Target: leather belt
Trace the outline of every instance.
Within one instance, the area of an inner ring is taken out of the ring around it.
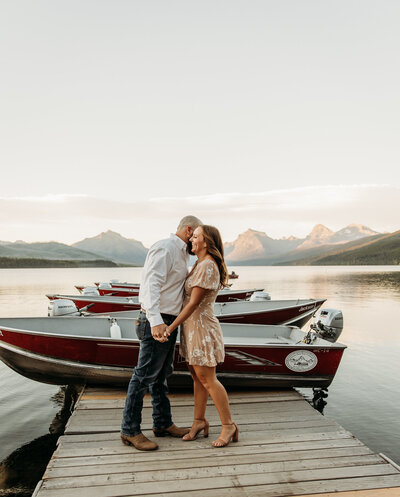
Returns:
[[[162,317],[165,317],[169,319],[176,319],[177,316],[169,314],[164,313],[160,313]],[[140,312],[141,312],[145,314],[146,314],[146,310],[142,308],[141,307]]]

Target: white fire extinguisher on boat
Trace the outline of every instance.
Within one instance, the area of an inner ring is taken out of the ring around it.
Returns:
[[[110,330],[110,334],[111,338],[116,339],[120,339],[122,338],[121,334],[121,330],[115,318],[110,318],[111,323]]]

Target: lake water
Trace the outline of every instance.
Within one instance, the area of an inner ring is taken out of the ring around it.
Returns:
[[[400,267],[394,266],[364,267],[232,267],[240,276],[233,284],[233,288],[264,287],[274,299],[301,298],[328,298],[324,306],[341,309],[344,316],[344,329],[339,341],[347,345],[339,370],[329,390],[324,415],[335,420],[376,452],[382,452],[399,464],[400,460],[400,365],[400,326],[398,322],[400,306]],[[135,282],[140,281],[141,268],[104,268],[75,269],[20,269],[0,270],[0,317],[25,316],[47,316],[47,302],[46,293],[76,293],[74,284],[92,285],[94,281],[108,281],[112,279]],[[60,387],[34,382],[19,375],[0,362],[0,461],[19,446],[47,433],[50,422],[60,407],[52,399]],[[312,389],[301,389],[302,393],[308,397],[312,396]]]

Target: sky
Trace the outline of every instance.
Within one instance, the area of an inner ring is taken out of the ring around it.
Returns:
[[[398,60],[400,45],[400,3],[396,0],[375,1],[265,0],[141,0],[1,0],[0,5],[0,165],[2,173],[0,187],[0,240],[49,241],[72,243],[110,229],[148,245],[174,231],[181,217],[190,213],[219,228],[225,241],[231,241],[250,227],[274,237],[306,236],[319,222],[336,231],[351,223],[364,224],[379,232],[400,230],[400,139],[400,67]]]

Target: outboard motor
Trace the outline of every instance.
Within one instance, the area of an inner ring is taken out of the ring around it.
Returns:
[[[101,295],[100,294],[97,288],[98,287],[94,287],[90,286],[88,287],[84,287],[82,290],[82,295],[97,296]]]
[[[249,300],[252,301],[264,301],[271,300],[271,297],[269,293],[264,291],[259,291],[255,292],[251,295]]]
[[[322,309],[317,312],[315,316],[314,321],[310,326],[313,331],[317,333],[317,335],[326,340],[330,342],[336,342],[340,335],[343,329],[343,316],[341,311],[336,309]]]
[[[81,314],[79,310],[73,301],[68,299],[56,299],[49,302],[48,307],[48,317],[75,316],[80,316]]]

